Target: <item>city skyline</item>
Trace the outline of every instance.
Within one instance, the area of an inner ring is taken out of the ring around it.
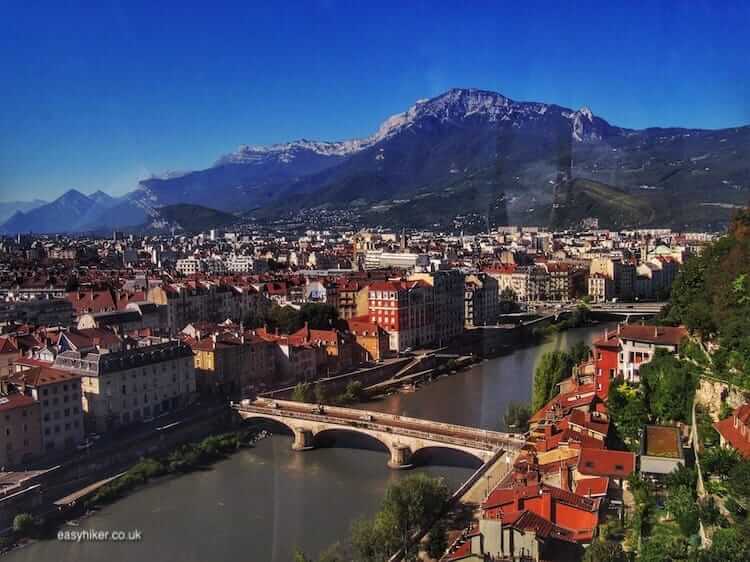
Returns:
[[[748,63],[743,56],[749,40],[741,33],[750,11],[739,4],[716,9],[705,3],[685,8],[666,3],[634,10],[578,5],[578,10],[526,7],[493,7],[452,16],[447,7],[415,6],[350,7],[321,3],[294,7],[231,6],[210,14],[175,5],[155,8],[143,5],[54,8],[5,8],[14,27],[3,29],[4,62],[14,80],[0,95],[6,113],[0,137],[0,200],[54,199],[69,188],[123,195],[149,175],[206,167],[241,144],[269,144],[303,138],[338,140],[368,136],[388,116],[405,110],[418,99],[432,97],[454,86],[495,90],[515,100],[552,103],[577,109],[584,105],[614,125],[632,128],[663,126],[718,128],[750,123]],[[74,36],[59,31],[75,24],[81,27]],[[618,33],[608,31],[612,21],[618,21]]]

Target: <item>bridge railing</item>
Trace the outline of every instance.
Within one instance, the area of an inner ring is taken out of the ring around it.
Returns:
[[[317,414],[259,406],[247,405],[236,405],[236,409],[241,412],[262,414],[269,417],[288,418],[327,423],[364,429],[408,437],[412,437],[470,448],[494,452],[499,448],[512,449],[517,449],[524,445],[520,442],[510,442],[502,438],[478,439],[470,439],[446,435],[442,433],[418,430],[370,421],[336,417],[323,414]]]
[[[338,413],[344,418],[371,416],[373,420],[381,423],[408,424],[424,427],[424,431],[431,431],[438,428],[447,433],[454,432],[459,432],[477,439],[493,439],[505,443],[516,443],[522,446],[526,443],[518,434],[506,433],[447,423],[379,412],[334,406],[325,406],[325,414],[335,418]],[[318,405],[306,404],[297,402],[276,400],[271,401],[263,400],[269,404],[275,404],[277,409],[287,411],[295,411],[306,410],[311,413],[317,414]],[[261,405],[255,402],[256,406]]]

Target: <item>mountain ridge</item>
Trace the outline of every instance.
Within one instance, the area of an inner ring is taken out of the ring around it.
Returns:
[[[281,216],[303,208],[361,209],[364,222],[383,220],[385,213],[373,211],[384,208],[421,225],[416,197],[435,206],[431,215],[442,226],[459,213],[480,213],[491,223],[504,220],[521,223],[532,219],[550,224],[560,222],[561,213],[553,213],[559,186],[578,177],[636,197],[647,198],[654,209],[651,221],[664,217],[667,224],[679,224],[679,215],[657,199],[656,194],[687,209],[695,224],[708,223],[725,213],[710,205],[746,203],[750,192],[750,172],[741,157],[750,149],[750,126],[715,130],[659,127],[636,130],[613,125],[584,106],[577,110],[549,103],[516,101],[496,92],[471,88],[455,88],[387,117],[369,137],[339,141],[298,140],[267,146],[243,145],[219,158],[207,169],[151,177],[140,181],[137,189],[73,224],[80,228],[123,220],[138,225],[165,205],[196,204],[227,212],[249,212],[251,217]],[[2,227],[21,227],[24,217],[13,218]],[[411,211],[405,215],[396,211],[405,204]]]

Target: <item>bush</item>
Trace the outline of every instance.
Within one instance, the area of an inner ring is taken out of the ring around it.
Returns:
[[[620,543],[608,541],[594,541],[586,550],[583,557],[583,562],[628,562],[628,558]]]
[[[292,393],[291,400],[299,402],[312,403],[315,399],[315,395],[311,384],[306,382],[299,382],[294,388]]]
[[[19,535],[25,536],[31,533],[35,525],[33,516],[27,513],[20,513],[15,516],[13,520],[13,531]]]

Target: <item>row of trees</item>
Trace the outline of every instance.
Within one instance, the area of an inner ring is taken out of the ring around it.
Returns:
[[[571,376],[574,366],[587,359],[590,351],[587,345],[581,341],[573,346],[569,352],[559,351],[550,351],[543,354],[535,371],[533,385],[532,402],[531,407],[533,412],[537,411],[559,392],[558,383]]]
[[[719,343],[719,348],[712,356],[712,369],[716,375],[746,388],[750,388],[750,333],[747,329],[747,320],[750,316],[750,208],[737,214],[726,236],[705,248],[701,255],[691,257],[683,266],[673,285],[671,303],[662,318],[663,322],[686,325],[691,332],[703,340],[713,339]]]
[[[338,313],[335,307],[327,304],[313,303],[306,303],[298,310],[290,306],[281,306],[274,304],[263,316],[253,316],[246,319],[246,326],[251,328],[266,327],[270,330],[278,330],[282,333],[292,333],[304,327],[305,323],[312,329],[330,329],[335,327],[338,317]]]
[[[338,405],[352,404],[365,401],[366,395],[363,384],[358,381],[350,381],[347,385],[343,393],[332,395],[328,391],[324,385],[307,382],[300,382],[293,388],[291,399],[298,402]]]

